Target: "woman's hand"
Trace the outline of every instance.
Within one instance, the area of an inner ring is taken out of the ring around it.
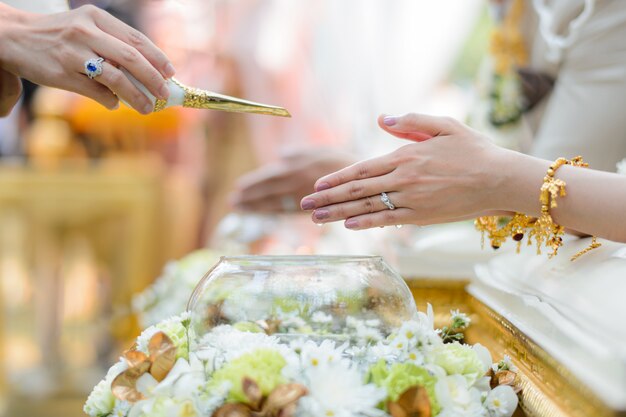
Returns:
[[[413,224],[423,225],[463,219],[488,210],[506,209],[499,200],[503,179],[499,174],[500,166],[506,164],[505,151],[492,144],[481,135],[453,119],[414,114],[407,114],[400,117],[379,117],[379,126],[392,135],[419,142],[403,147],[387,155],[358,163],[319,179],[314,186],[317,192],[304,198],[300,206],[305,210],[313,210],[312,217],[315,223],[324,223],[346,219],[345,226],[350,229],[363,229],[386,225]],[[381,192],[386,192],[395,209],[391,211],[381,200]]]
[[[91,98],[111,109],[118,107],[118,96],[144,115],[153,111],[151,100],[128,80],[118,67],[123,67],[145,86],[156,97],[166,99],[169,94],[165,79],[174,75],[174,69],[167,58],[146,36],[115,18],[106,12],[93,6],[86,6],[67,12],[48,15],[30,14],[0,5],[0,62],[0,66],[11,73],[39,84],[69,90]],[[103,56],[103,73],[92,80],[85,75],[85,61]]]
[[[0,68],[0,118],[8,115],[19,99],[22,89],[22,85],[20,79],[16,76]]]
[[[298,209],[297,202],[310,192],[316,180],[320,177],[347,166],[353,163],[354,159],[345,154],[326,150],[312,149],[304,151],[300,151],[287,155],[276,163],[266,165],[241,177],[237,184],[237,189],[232,193],[231,200],[232,204],[240,209],[248,211],[271,213],[291,212]]]

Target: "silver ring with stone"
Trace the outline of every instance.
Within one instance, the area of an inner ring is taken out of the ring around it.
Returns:
[[[97,58],[93,58],[86,61],[84,65],[86,74],[88,78],[93,79],[98,76],[102,74],[103,70],[102,62],[103,63],[105,58],[99,57]]]
[[[389,197],[386,192],[382,192],[380,198],[381,202],[390,210],[394,210],[397,208],[396,207],[391,201]]]

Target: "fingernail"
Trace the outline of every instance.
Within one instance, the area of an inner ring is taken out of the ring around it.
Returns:
[[[396,124],[397,120],[398,119],[394,116],[386,116],[385,118],[384,116],[383,123],[387,126],[393,126]]]
[[[159,98],[163,99],[167,99],[169,97],[170,93],[168,86],[165,84],[164,84],[160,87],[159,92]]]
[[[154,106],[152,103],[149,103],[143,107],[143,113],[147,115],[148,114],[152,113]]]
[[[350,219],[345,222],[345,227],[349,229],[353,229],[358,227],[358,223],[357,221],[353,219]]]
[[[301,208],[304,210],[311,210],[315,208],[315,201],[311,199],[306,199],[301,202]]]
[[[322,191],[331,188],[330,184],[326,182],[318,183],[315,189],[317,191]]]
[[[165,68],[165,75],[168,79],[169,78],[175,75],[176,72],[175,69],[171,63],[168,63]]]
[[[314,216],[316,219],[321,220],[329,217],[330,213],[329,210],[323,209],[318,209],[320,210],[316,210],[315,209]]]
[[[120,103],[119,101],[110,109],[112,110],[116,110],[120,108]]]

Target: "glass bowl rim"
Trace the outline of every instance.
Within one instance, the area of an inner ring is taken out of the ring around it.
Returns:
[[[353,262],[374,261],[383,261],[383,257],[378,255],[234,255],[228,256],[221,256],[218,263],[225,262],[250,262],[254,263],[267,262],[298,262],[309,263],[323,261],[343,261],[347,263]]]

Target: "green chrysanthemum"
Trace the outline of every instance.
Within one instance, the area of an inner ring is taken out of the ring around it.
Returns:
[[[440,411],[440,407],[435,394],[435,385],[437,381],[427,370],[412,363],[398,363],[394,364],[389,368],[385,360],[381,360],[371,368],[369,373],[370,381],[381,387],[386,389],[388,396],[387,398],[392,401],[397,401],[401,394],[410,388],[417,385],[425,387],[430,400],[433,415],[437,415]]]
[[[229,382],[232,387],[227,398],[227,402],[246,402],[247,398],[243,392],[242,385],[243,379],[247,377],[255,381],[259,386],[263,395],[268,395],[277,386],[285,382],[281,372],[286,363],[282,355],[277,351],[272,349],[262,348],[243,355],[231,361],[213,374],[213,377],[209,384],[209,389],[220,386],[225,382]]]

